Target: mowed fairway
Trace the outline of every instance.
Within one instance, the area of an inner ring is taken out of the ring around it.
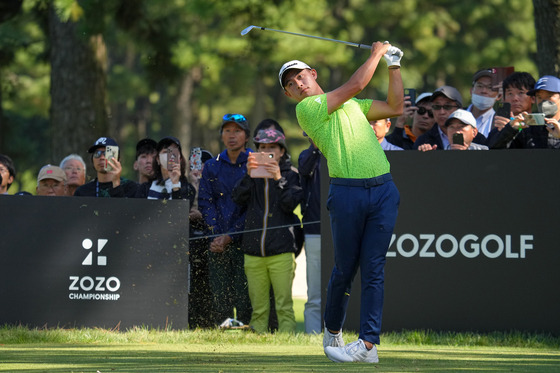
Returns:
[[[539,347],[535,348],[516,347],[468,346],[462,347],[384,343],[379,349],[380,363],[371,365],[362,363],[338,364],[330,362],[323,354],[320,336],[307,336],[299,334],[294,336],[270,335],[261,336],[245,332],[202,331],[184,332],[164,332],[142,331],[121,333],[96,330],[90,332],[82,330],[84,343],[12,343],[0,345],[0,371],[7,372],[222,372],[358,372],[365,371],[388,372],[480,371],[487,372],[560,372],[560,351],[556,348]]]

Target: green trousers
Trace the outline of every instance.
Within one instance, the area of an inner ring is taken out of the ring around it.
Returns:
[[[268,257],[261,257],[245,255],[244,265],[248,283],[249,295],[253,311],[250,324],[256,332],[263,333],[268,331],[268,325],[270,309],[270,286],[273,286],[279,332],[295,332],[296,324],[293,308],[292,289],[293,280],[295,275],[295,258],[293,253],[285,253]]]

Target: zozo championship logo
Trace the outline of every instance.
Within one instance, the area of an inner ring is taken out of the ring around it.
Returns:
[[[121,297],[117,292],[120,288],[121,284],[120,280],[114,276],[109,277],[101,276],[69,276],[70,283],[69,288],[69,299],[74,300],[115,301]],[[109,241],[106,239],[97,239],[97,249],[92,251],[93,245],[93,241],[87,237],[82,243],[82,248],[88,251],[81,265],[84,266],[90,266],[93,268],[107,266],[107,254],[100,255]]]

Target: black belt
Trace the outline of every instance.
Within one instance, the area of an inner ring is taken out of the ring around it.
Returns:
[[[364,179],[359,179],[337,178],[333,178],[330,180],[330,184],[337,185],[349,186],[354,187],[360,187],[369,188],[384,184],[386,182],[392,180],[392,175],[388,173],[377,177]]]

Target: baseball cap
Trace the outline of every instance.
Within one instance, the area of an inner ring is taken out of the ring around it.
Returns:
[[[429,101],[432,95],[432,93],[430,92],[423,92],[425,93],[421,93],[417,98],[415,102],[415,104],[417,104],[424,100],[428,100]]]
[[[472,114],[472,113],[466,110],[460,109],[458,109],[452,113],[448,118],[445,123],[445,127],[449,125],[451,120],[453,119],[457,119],[461,121],[461,122],[465,124],[470,125],[475,128],[477,128],[476,121],[476,120]]]
[[[301,61],[297,60],[291,60],[293,61],[286,62],[281,68],[279,72],[279,80],[282,87],[283,89],[284,87],[284,83],[283,81],[284,75],[288,70],[293,69],[303,70],[304,69],[311,69],[311,67],[305,63]]]
[[[109,146],[118,146],[117,142],[113,139],[108,137],[100,137],[100,138],[96,140],[93,146],[92,146],[88,149],[88,153],[93,153],[97,148]]]
[[[535,85],[533,89],[527,92],[527,95],[534,96],[537,90],[544,90],[552,92],[560,92],[560,79],[556,77],[548,75],[545,75],[538,80]]]
[[[66,173],[60,167],[49,164],[43,167],[42,167],[38,174],[37,181],[38,182],[45,179],[52,179],[58,181],[65,181],[67,180]]]
[[[490,69],[482,69],[478,71],[473,75],[473,84],[479,79],[482,77],[492,77],[492,70]]]
[[[178,146],[179,150],[181,150],[181,146],[180,141],[176,138],[172,136],[168,136],[163,138],[157,143],[157,150],[158,152],[165,147],[171,145],[171,144],[175,144]]]
[[[246,133],[248,138],[250,135],[249,124],[246,118],[241,114],[237,114],[233,113],[235,114],[227,114],[223,116],[222,121],[220,132],[220,134],[223,130],[224,125],[228,123],[235,123],[241,127]]]
[[[207,150],[203,149],[201,151],[201,161],[203,164],[207,161],[213,158],[213,156],[211,152]]]
[[[462,97],[458,90],[456,88],[449,86],[444,85],[438,88],[433,92],[431,97],[431,101],[433,101],[439,96],[443,96],[457,102],[461,107],[463,106],[462,101]]]
[[[286,148],[285,140],[285,136],[279,131],[275,129],[271,128],[270,129],[260,130],[257,135],[253,140],[254,144],[259,144],[264,143],[269,144],[276,143],[285,148]]]

